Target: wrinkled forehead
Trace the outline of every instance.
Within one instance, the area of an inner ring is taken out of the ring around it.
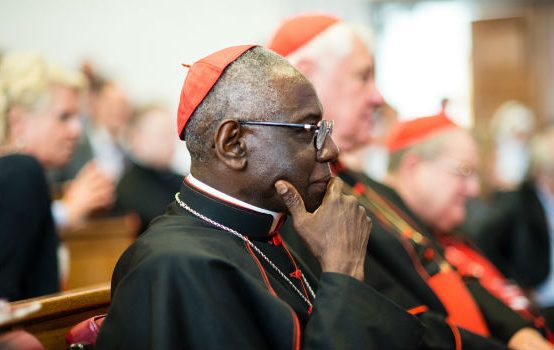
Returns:
[[[272,79],[276,93],[278,94],[277,98],[280,111],[276,114],[279,116],[277,121],[295,123],[316,123],[322,119],[323,111],[315,90],[311,83],[300,73],[291,66],[280,68],[275,70]]]

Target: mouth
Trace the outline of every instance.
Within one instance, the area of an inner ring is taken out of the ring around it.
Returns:
[[[324,190],[326,189],[331,177],[332,176],[328,175],[311,182],[310,185],[311,187],[314,186],[319,189],[321,189],[320,188]]]

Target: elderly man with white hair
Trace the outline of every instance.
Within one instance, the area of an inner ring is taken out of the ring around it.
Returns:
[[[367,191],[378,185],[374,181],[349,169],[347,164],[341,162],[347,154],[371,143],[371,133],[376,111],[384,102],[374,80],[374,59],[371,47],[368,43],[368,31],[332,16],[320,14],[306,14],[292,17],[283,22],[270,40],[268,47],[286,58],[311,81],[322,103],[324,119],[335,120],[335,142],[343,152],[338,160],[331,165],[335,174],[345,182],[345,192],[354,194],[367,209],[371,210],[372,199],[367,196]],[[505,349],[511,335],[524,326],[518,316],[507,310],[517,321],[495,319],[489,324],[491,332],[480,332],[469,330],[463,322],[458,322],[466,316],[462,306],[455,314],[443,305],[447,302],[442,297],[446,289],[443,285],[439,295],[422,281],[417,272],[419,259],[411,262],[409,252],[394,245],[394,253],[385,259],[375,253],[379,251],[390,251],[389,246],[375,246],[376,239],[373,232],[368,244],[368,255],[365,261],[365,281],[412,313],[417,315],[426,326],[426,331],[421,349]],[[291,227],[286,225],[282,230],[285,240],[289,242],[304,260],[310,263],[316,271],[318,264]],[[495,300],[493,296],[487,295],[477,300],[486,321],[492,321],[489,317],[502,307],[488,300]],[[479,296],[469,296],[469,291],[462,289],[468,296],[465,304],[460,299],[460,305],[474,304]],[[524,342],[517,342],[512,339],[509,345],[515,349],[526,349]],[[373,214],[377,225],[387,213],[374,210]],[[406,263],[400,272],[396,270],[395,257]],[[419,293],[424,289],[426,293]]]

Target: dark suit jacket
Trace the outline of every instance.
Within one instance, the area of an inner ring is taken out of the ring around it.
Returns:
[[[117,195],[115,211],[119,213],[123,213],[134,212],[138,214],[141,221],[141,227],[139,233],[144,232],[151,220],[158,216],[163,214],[166,208],[174,199],[174,195],[180,188],[183,177],[174,173],[169,170],[159,170],[132,162],[127,168],[117,186]]]
[[[50,195],[43,169],[36,159],[28,156],[14,154],[0,157],[0,298],[6,298],[10,300],[18,300],[56,292],[59,290],[59,282],[57,256],[58,241],[50,211]]]
[[[524,287],[535,287],[545,280],[550,272],[550,240],[545,213],[536,191],[533,181],[526,181],[514,192],[497,194],[492,214],[483,221],[478,229],[478,237],[477,242],[488,257],[506,276],[515,280]]]
[[[367,283],[408,311],[424,304],[429,310],[418,314],[419,319],[425,324],[426,330],[422,344],[420,349],[455,349],[455,339],[454,334],[447,320],[448,314],[445,308],[437,296],[417,272],[415,268],[411,257],[402,243],[375,218],[374,213],[370,212],[373,217],[373,227],[368,246],[368,254],[365,266],[365,279]],[[466,330],[459,328],[457,330],[461,339],[462,349],[472,350],[483,349],[506,349],[506,345],[499,341],[506,342],[515,332],[529,324],[518,315],[490,294],[476,280],[465,280],[466,286],[478,305],[493,336],[492,338],[486,338]],[[376,182],[361,174],[356,174],[346,170],[338,174],[350,186],[354,186],[352,174],[356,175],[356,181],[363,181],[364,186],[369,186],[384,196],[420,224],[419,220],[409,211],[400,198],[392,189]],[[290,224],[285,223],[281,230],[286,242],[290,244],[303,262],[308,265],[314,270],[319,272],[318,263],[296,235]],[[437,241],[434,249],[439,255],[442,251]],[[428,232],[424,231],[427,237],[433,241],[432,235]]]

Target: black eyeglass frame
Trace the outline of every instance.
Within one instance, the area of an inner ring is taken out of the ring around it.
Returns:
[[[299,124],[293,123],[271,122],[258,121],[238,120],[239,124],[252,125],[271,126],[286,127],[295,128],[299,128],[303,129],[307,131],[315,131],[314,140],[314,146],[318,152],[322,149],[324,144],[327,137],[332,135],[333,128],[334,124],[334,120],[322,120],[317,124]],[[322,133],[319,132],[323,127],[325,131]]]

